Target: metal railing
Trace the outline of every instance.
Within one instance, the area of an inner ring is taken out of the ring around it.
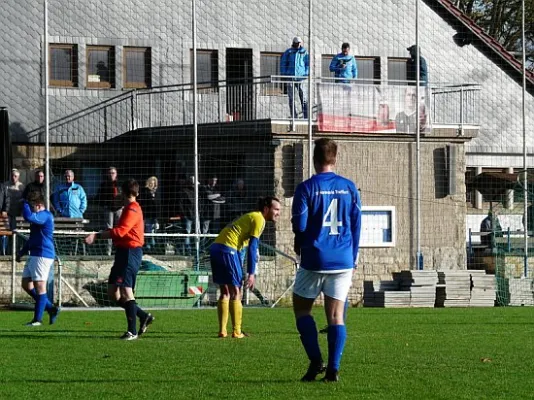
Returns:
[[[193,124],[193,84],[180,84],[133,90],[121,94],[54,121],[50,125],[51,140],[61,143],[61,138],[78,138],[83,142],[105,142],[128,131],[144,128],[187,125]],[[307,80],[297,80],[284,76],[251,77],[241,82],[220,81],[215,84],[209,83],[199,84],[198,101],[198,120],[200,124],[267,119],[292,121],[306,117],[301,106],[300,95],[307,96]],[[368,80],[349,80],[341,84],[331,77],[314,81],[313,99],[304,99],[312,102],[312,120],[316,122],[320,113],[337,109],[342,91],[351,90],[348,114],[363,115],[369,118],[382,118],[383,105],[388,104],[391,114],[384,117],[394,119],[393,109],[401,109],[406,101],[406,93],[415,88],[404,82],[384,82],[380,85],[370,84]],[[480,125],[479,105],[480,101],[480,86],[472,84],[455,84],[451,85],[431,85],[420,89],[421,100],[429,106],[432,124],[456,126],[463,132],[463,125]],[[42,127],[29,132],[30,140],[45,131]],[[294,101],[290,101],[291,93]]]

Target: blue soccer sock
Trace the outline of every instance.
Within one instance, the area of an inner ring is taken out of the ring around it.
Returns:
[[[137,321],[136,318],[137,306],[135,300],[131,300],[124,303],[124,307],[128,325],[128,331],[133,334],[137,336],[137,329],[136,325]]]
[[[328,328],[327,341],[328,339],[328,369],[339,371],[340,363],[342,355],[346,340],[346,329],[345,325],[330,325]]]
[[[37,303],[39,295],[34,287],[29,292],[29,294],[34,300]],[[52,310],[54,308],[53,304],[49,301],[48,296],[46,296],[45,310],[48,311]]]
[[[305,350],[310,361],[315,362],[322,361],[322,357],[318,341],[318,333],[315,321],[311,315],[307,315],[301,317],[296,320],[297,329],[300,334],[301,341]]]
[[[35,302],[37,302],[38,296],[38,295],[35,288],[33,288],[29,291],[29,295],[33,298]]]
[[[48,301],[46,292],[45,294],[41,294],[37,295],[37,298],[34,311],[34,319],[32,320],[42,322],[44,312]]]

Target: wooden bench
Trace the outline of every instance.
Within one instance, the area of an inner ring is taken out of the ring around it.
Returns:
[[[75,231],[83,232],[85,229],[85,225],[87,225],[90,221],[86,219],[82,218],[54,217],[54,232],[62,232],[60,231],[68,232],[77,232]],[[29,222],[25,221],[23,217],[16,217],[17,225],[17,230],[28,230],[30,226]],[[78,250],[78,246],[81,240],[82,254],[86,255],[85,244],[82,237],[75,240],[75,244],[74,248],[73,255],[77,255]]]

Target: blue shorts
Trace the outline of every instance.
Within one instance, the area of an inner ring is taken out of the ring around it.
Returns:
[[[139,248],[117,248],[113,265],[111,269],[108,281],[108,284],[114,285],[118,287],[124,287],[135,288],[136,278],[138,272],[141,265],[142,257],[143,255],[142,248],[138,247]]]
[[[242,265],[240,255],[240,253],[236,250],[221,244],[213,243],[210,248],[210,257],[213,280],[217,285],[224,285],[241,286],[242,282]]]

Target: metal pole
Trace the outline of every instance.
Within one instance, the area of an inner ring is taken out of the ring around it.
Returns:
[[[523,140],[523,158],[524,180],[523,184],[524,190],[524,219],[525,223],[524,242],[524,277],[527,278],[529,274],[528,267],[528,230],[534,229],[528,225],[528,206],[527,208],[528,201],[528,174],[527,170],[528,166],[527,157],[527,147],[526,124],[526,100],[525,96],[526,90],[526,50],[525,27],[525,1],[522,0],[522,74],[522,118]]]
[[[194,142],[194,169],[195,181],[194,185],[195,205],[195,234],[200,234],[199,199],[199,165],[198,142],[198,118],[197,99],[198,95],[197,80],[197,36],[196,13],[196,1],[192,0],[192,17],[193,57],[192,61],[193,65],[193,120]],[[195,237],[196,256],[195,269],[198,270],[199,266],[199,236]]]
[[[44,81],[44,90],[45,112],[45,205],[47,209],[50,209],[50,155],[49,130],[49,63],[48,58],[49,54],[48,43],[48,1],[44,0],[44,28],[43,47]]]
[[[11,292],[11,303],[14,304],[16,299],[16,293],[15,295],[16,287],[16,236],[17,236],[16,232],[13,232],[12,235],[12,271]]]
[[[416,10],[415,27],[416,39],[415,37],[416,51],[416,113],[416,246],[417,250],[416,259],[416,270],[423,270],[423,256],[421,250],[421,164],[420,155],[421,151],[420,134],[420,107],[419,103],[420,95],[419,97],[420,89],[420,58],[419,35],[419,0],[416,0]]]
[[[313,163],[312,156],[313,152],[312,121],[312,109],[313,111],[312,103],[313,95],[312,91],[313,67],[314,63],[311,56],[312,52],[312,27],[313,1],[309,0],[309,23],[308,40],[309,65],[308,88],[308,100],[307,104],[308,112],[308,143],[309,147],[308,156],[308,177],[311,177],[313,174]]]

